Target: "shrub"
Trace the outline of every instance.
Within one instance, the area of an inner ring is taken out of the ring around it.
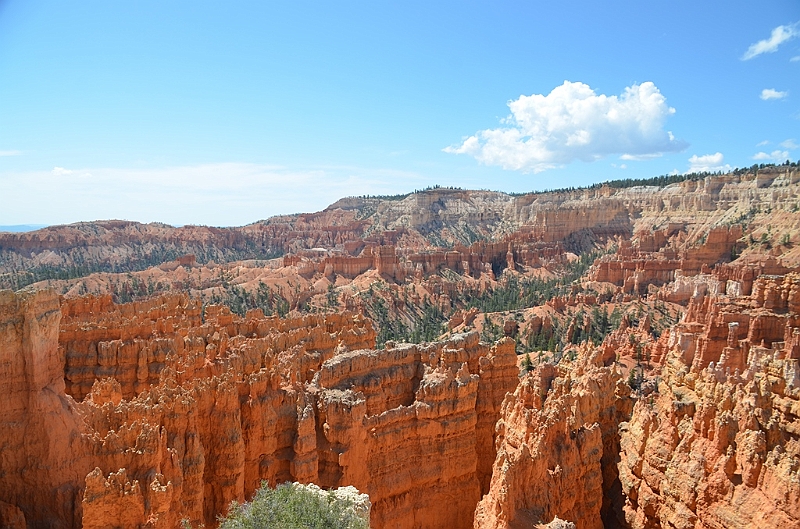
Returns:
[[[265,482],[258,491],[251,502],[243,504],[232,503],[227,517],[221,519],[219,529],[369,529],[368,514],[361,512],[354,500],[346,495],[331,491],[324,491],[315,487],[285,483],[271,490]]]

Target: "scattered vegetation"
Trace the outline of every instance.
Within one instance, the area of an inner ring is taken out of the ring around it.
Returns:
[[[630,388],[635,391],[639,390],[641,388],[644,378],[644,374],[642,368],[638,366],[630,369],[628,378],[627,382]]]
[[[223,304],[228,306],[232,312],[240,316],[244,316],[248,310],[257,308],[261,309],[266,316],[277,315],[284,318],[288,313],[290,309],[290,303],[281,295],[262,282],[259,282],[257,289],[253,291],[248,291],[243,288],[232,285],[219,294],[213,294],[208,302],[211,304]]]
[[[572,335],[568,338],[571,344],[578,344],[588,341],[595,345],[599,345],[611,331],[616,329],[619,325],[618,321],[615,327],[611,321],[606,307],[601,311],[596,305],[591,312],[591,316],[587,315],[583,310],[579,310],[572,319],[571,325],[573,329]]]
[[[522,373],[524,374],[529,372],[533,370],[534,369],[534,365],[530,357],[530,353],[526,353],[522,365]]]
[[[283,251],[274,249],[263,249],[252,241],[247,241],[236,247],[219,247],[189,244],[155,243],[130,243],[124,246],[127,255],[123,258],[99,257],[90,255],[86,247],[77,247],[61,252],[63,259],[70,264],[52,265],[41,265],[28,268],[17,252],[7,249],[0,249],[0,269],[7,272],[0,275],[0,288],[17,290],[34,283],[47,280],[70,280],[85,277],[98,272],[120,273],[141,271],[176,259],[187,254],[194,254],[197,262],[202,264],[212,261],[219,263],[249,259],[271,259],[283,255]]]
[[[233,503],[226,517],[221,518],[219,529],[368,529],[368,522],[356,512],[352,503],[331,492],[320,494],[302,487],[296,487],[289,483],[285,483],[272,490],[264,483],[251,502],[242,504]]]
[[[667,174],[650,178],[634,179],[630,178],[611,180],[584,187],[574,187],[554,189],[547,189],[538,191],[518,193],[507,193],[513,196],[519,196],[533,194],[557,193],[599,189],[605,186],[615,189],[621,189],[642,186],[656,186],[662,188],[672,184],[689,180],[694,181],[701,180],[709,176],[719,175],[731,173],[737,175],[752,173],[771,167],[779,167],[775,164],[755,164],[749,167],[736,168],[728,172],[697,172],[681,174]],[[778,166],[797,167],[800,162],[792,162],[788,160]]]
[[[510,311],[542,305],[547,301],[557,296],[564,295],[570,292],[573,282],[581,277],[601,254],[597,252],[589,252],[581,255],[579,259],[565,267],[563,273],[557,278],[550,279],[526,278],[521,279],[514,275],[509,274],[501,277],[500,283],[496,288],[482,292],[467,290],[454,300],[459,302],[468,308],[476,307],[483,313]]]
[[[364,294],[367,315],[373,320],[377,331],[376,346],[381,349],[387,341],[418,343],[434,340],[443,333],[447,319],[443,311],[426,297],[419,306],[403,303],[406,320],[390,315],[384,295],[392,293],[388,290],[384,293],[379,293],[371,287]]]
[[[490,343],[497,341],[503,338],[504,334],[502,326],[495,323],[490,315],[486,313],[481,333],[481,340],[485,342]]]

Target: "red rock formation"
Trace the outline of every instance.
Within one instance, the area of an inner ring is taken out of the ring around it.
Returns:
[[[491,349],[479,343],[476,333],[458,336],[444,343],[427,346],[402,345],[383,352],[359,351],[336,356],[324,365],[316,382],[320,388],[318,430],[325,433],[319,464],[319,483],[329,486],[348,482],[369,494],[373,503],[372,522],[375,527],[469,527],[472,523],[472,512],[482,492],[481,484],[488,481],[491,463],[494,459],[494,427],[502,397],[516,385],[517,371],[512,341],[503,341]]]
[[[24,515],[18,507],[4,502],[0,502],[0,526],[10,529],[26,529],[26,524]]]
[[[625,513],[628,524],[635,528],[665,527],[686,528],[739,527],[800,527],[800,370],[795,336],[799,336],[797,306],[800,278],[794,274],[783,277],[763,277],[756,280],[752,296],[734,303],[710,296],[693,301],[685,322],[673,329],[663,379],[656,396],[637,402],[630,422],[622,425],[620,478],[626,498]]]
[[[93,270],[140,269],[160,264],[163,254],[195,254],[201,263],[226,261],[305,251],[314,248],[336,249],[352,257],[366,245],[392,245],[408,250],[431,250],[447,254],[446,248],[482,239],[500,245],[516,237],[549,244],[560,243],[572,249],[586,249],[615,237],[626,239],[643,231],[654,234],[638,238],[641,251],[653,253],[664,242],[660,233],[674,234],[679,228],[687,231],[681,246],[687,251],[684,271],[728,256],[738,221],[757,217],[756,230],[772,226],[769,216],[778,211],[784,218],[777,225],[776,238],[796,228],[793,215],[800,193],[796,167],[775,167],[748,174],[713,175],[698,181],[689,180],[662,188],[648,187],[615,190],[607,186],[590,189],[512,196],[497,192],[435,189],[393,198],[345,198],[318,213],[280,216],[238,228],[218,228],[194,226],[175,228],[160,223],[142,224],[125,221],[103,221],[51,227],[23,234],[0,233],[0,272],[81,265]],[[535,261],[535,256],[513,251],[515,263]],[[699,240],[703,233],[707,233],[705,244],[693,250],[689,247]],[[733,224],[732,230],[707,227]],[[471,274],[475,274],[474,262],[462,261],[468,263]],[[792,259],[797,263],[800,253],[794,252]]]
[[[670,226],[664,230],[639,233],[633,243],[623,240],[617,253],[601,257],[593,266],[588,276],[591,281],[613,283],[627,293],[644,294],[649,285],[661,286],[676,280],[676,292],[671,297],[667,296],[663,299],[676,302],[686,301],[682,295],[686,288],[680,281],[683,277],[696,275],[708,269],[704,268],[730,258],[731,250],[736,242],[742,235],[741,226],[721,227],[710,230],[705,236],[705,240],[700,245],[678,250],[677,246],[683,234],[679,232],[675,234],[675,227]],[[667,234],[674,234],[679,236],[670,241]],[[667,246],[671,241],[674,246]]]
[[[0,440],[0,519],[5,526],[71,528],[80,524],[80,491],[85,473],[87,446],[81,434],[83,426],[72,399],[64,393],[63,360],[58,351],[59,299],[53,292],[29,291],[0,291],[0,375],[3,381],[3,389],[0,393]]]
[[[2,314],[13,332],[3,334],[3,354],[12,389],[2,402],[4,423],[27,432],[41,436],[41,442],[5,445],[0,493],[3,519],[12,523],[21,512],[30,526],[174,528],[182,518],[211,526],[232,500],[247,500],[264,480],[274,484],[286,481],[314,482],[329,488],[352,484],[369,493],[373,503],[373,527],[471,526],[473,508],[488,485],[495,454],[495,425],[502,400],[518,381],[513,341],[505,340],[492,347],[479,343],[477,333],[458,335],[446,342],[389,347],[381,352],[362,348],[374,344],[374,333],[367,321],[351,314],[312,315],[291,319],[265,318],[256,310],[241,319],[220,307],[208,307],[201,322],[199,306],[180,293],[137,303],[115,306],[106,296],[64,301],[61,346],[57,347],[58,299],[50,292],[21,297],[3,293]],[[65,394],[64,366],[73,396]],[[22,488],[6,477],[19,475]],[[42,357],[36,364],[18,360]]]
[[[603,366],[600,349],[584,349],[576,361],[568,367],[543,364],[523,379],[513,395],[509,395],[504,402],[498,427],[498,455],[494,465],[490,491],[481,501],[476,510],[474,524],[476,528],[520,528],[548,522],[557,516],[575,523],[577,528],[602,528],[604,518],[609,527],[616,523],[612,499],[619,501],[617,476],[613,466],[618,450],[617,424],[628,415],[627,388],[614,368]]]
[[[126,305],[113,305],[110,296],[63,300],[60,332],[57,299],[52,294],[0,293],[0,368],[9,384],[0,398],[2,454],[0,458],[0,525],[40,527],[175,527],[181,518],[211,525],[232,499],[246,500],[264,480],[315,482],[327,487],[354,484],[372,496],[375,526],[517,527],[566,517],[580,527],[622,524],[621,510],[634,527],[752,527],[763,521],[788,527],[798,525],[798,360],[800,356],[800,276],[789,273],[800,253],[778,239],[796,227],[800,187],[794,168],[713,177],[660,188],[596,189],[523,195],[439,189],[391,199],[345,199],[323,212],[274,218],[242,228],[171,227],[114,221],[51,228],[29,235],[0,234],[1,272],[24,268],[39,272],[83,261],[93,269],[160,264],[159,255],[197,254],[200,263],[285,252],[285,258],[219,267],[200,265],[188,255],[142,272],[136,294],[146,294],[144,277],[209,297],[232,285],[252,291],[261,282],[296,308],[321,309],[335,304],[328,295],[359,311],[372,299],[362,294],[378,280],[391,318],[426,301],[445,311],[465,308],[457,293],[486,293],[504,268],[524,277],[550,277],[575,256],[567,252],[615,242],[620,250],[596,263],[589,277],[597,286],[552,299],[545,308],[522,311],[522,323],[507,319],[505,333],[524,335],[551,329],[568,308],[650,297],[686,306],[686,318],[652,343],[646,317],[637,328],[618,329],[596,350],[584,349],[578,359],[537,369],[500,407],[518,381],[513,342],[505,340],[490,348],[471,333],[420,346],[388,344],[386,350],[374,352],[375,332],[363,317],[350,313],[267,319],[258,309],[241,317],[177,293]],[[623,426],[621,465],[617,423],[628,416],[628,392],[609,361],[638,354],[632,332],[663,376],[660,391],[639,400],[634,417]],[[449,324],[453,333],[478,316],[475,310],[455,313]],[[109,287],[120,278],[98,274],[81,280]],[[743,238],[736,218],[748,220],[749,234]],[[582,324],[576,319],[566,329],[568,339]],[[726,265],[735,244],[742,257]]]

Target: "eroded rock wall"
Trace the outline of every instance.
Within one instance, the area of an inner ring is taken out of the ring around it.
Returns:
[[[427,345],[401,345],[382,351],[358,351],[337,356],[324,364],[315,382],[321,389],[318,422],[324,435],[320,464],[320,483],[326,486],[346,482],[368,492],[373,503],[373,524],[377,527],[471,527],[473,509],[482,495],[482,484],[488,483],[489,466],[495,458],[494,426],[502,399],[516,384],[518,373],[512,340],[504,340],[492,347],[479,343],[477,333],[456,336],[446,342]]]
[[[373,527],[471,527],[473,509],[488,485],[491,464],[495,457],[495,425],[503,398],[517,383],[516,357],[511,339],[490,346],[479,342],[477,333],[457,335],[445,342],[417,345],[389,345],[385,350],[373,350],[375,334],[368,320],[350,313],[279,319],[251,311],[242,319],[223,307],[207,307],[202,316],[198,304],[180,293],[117,306],[104,296],[64,301],[61,332],[59,298],[52,293],[2,294],[4,371],[12,384],[2,403],[3,423],[13,435],[3,438],[3,479],[0,484],[4,520],[22,514],[30,527],[176,527],[182,519],[213,526],[232,500],[248,500],[264,480],[273,485],[287,481],[312,482],[331,488],[354,485],[371,496]]]
[[[602,528],[604,520],[612,526],[617,523],[616,512],[620,510],[619,486],[614,466],[619,444],[617,429],[619,423],[626,418],[630,405],[627,388],[614,368],[604,366],[601,349],[588,348],[569,366],[544,364],[523,378],[515,391],[505,399],[498,424],[498,455],[494,464],[490,491],[481,501],[475,512],[474,528],[521,528],[549,522],[558,517],[574,523],[577,528]]]
[[[0,377],[2,384],[0,395],[0,500],[3,523],[14,526],[69,528],[80,524],[80,491],[85,473],[87,444],[82,436],[83,426],[73,400],[64,393],[63,359],[58,353],[59,300],[55,293],[27,290],[18,292],[0,291]]]
[[[752,296],[736,297],[708,295],[693,300],[684,322],[673,329],[658,394],[636,403],[631,420],[621,426],[621,456],[619,475],[626,498],[625,515],[631,527],[638,528],[800,527],[800,356],[796,344],[800,335],[797,306],[800,277],[794,274],[783,276],[762,276],[755,280]]]

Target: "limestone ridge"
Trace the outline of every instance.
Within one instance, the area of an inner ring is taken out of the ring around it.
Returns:
[[[197,306],[183,295],[163,296],[144,303],[116,306],[103,297],[64,301],[60,346],[57,342],[59,318],[58,298],[49,292],[15,294],[4,291],[2,309],[5,327],[3,353],[12,391],[2,394],[2,424],[20,425],[19,443],[32,431],[45,444],[30,442],[4,448],[3,475],[27,476],[29,487],[3,478],[0,500],[19,510],[30,527],[175,527],[181,518],[212,525],[231,500],[245,501],[265,480],[274,485],[285,481],[313,482],[328,488],[353,484],[371,496],[373,526],[441,526],[468,527],[494,457],[494,427],[504,395],[516,385],[517,372],[513,341],[502,341],[493,347],[480,343],[475,332],[429,345],[402,345],[378,351],[363,348],[375,344],[370,322],[348,313],[290,319],[265,318],[255,310],[242,319],[221,308],[207,312],[204,324],[197,319]],[[45,371],[25,372],[32,358],[38,358]],[[83,393],[90,378],[94,381],[88,393]]]

